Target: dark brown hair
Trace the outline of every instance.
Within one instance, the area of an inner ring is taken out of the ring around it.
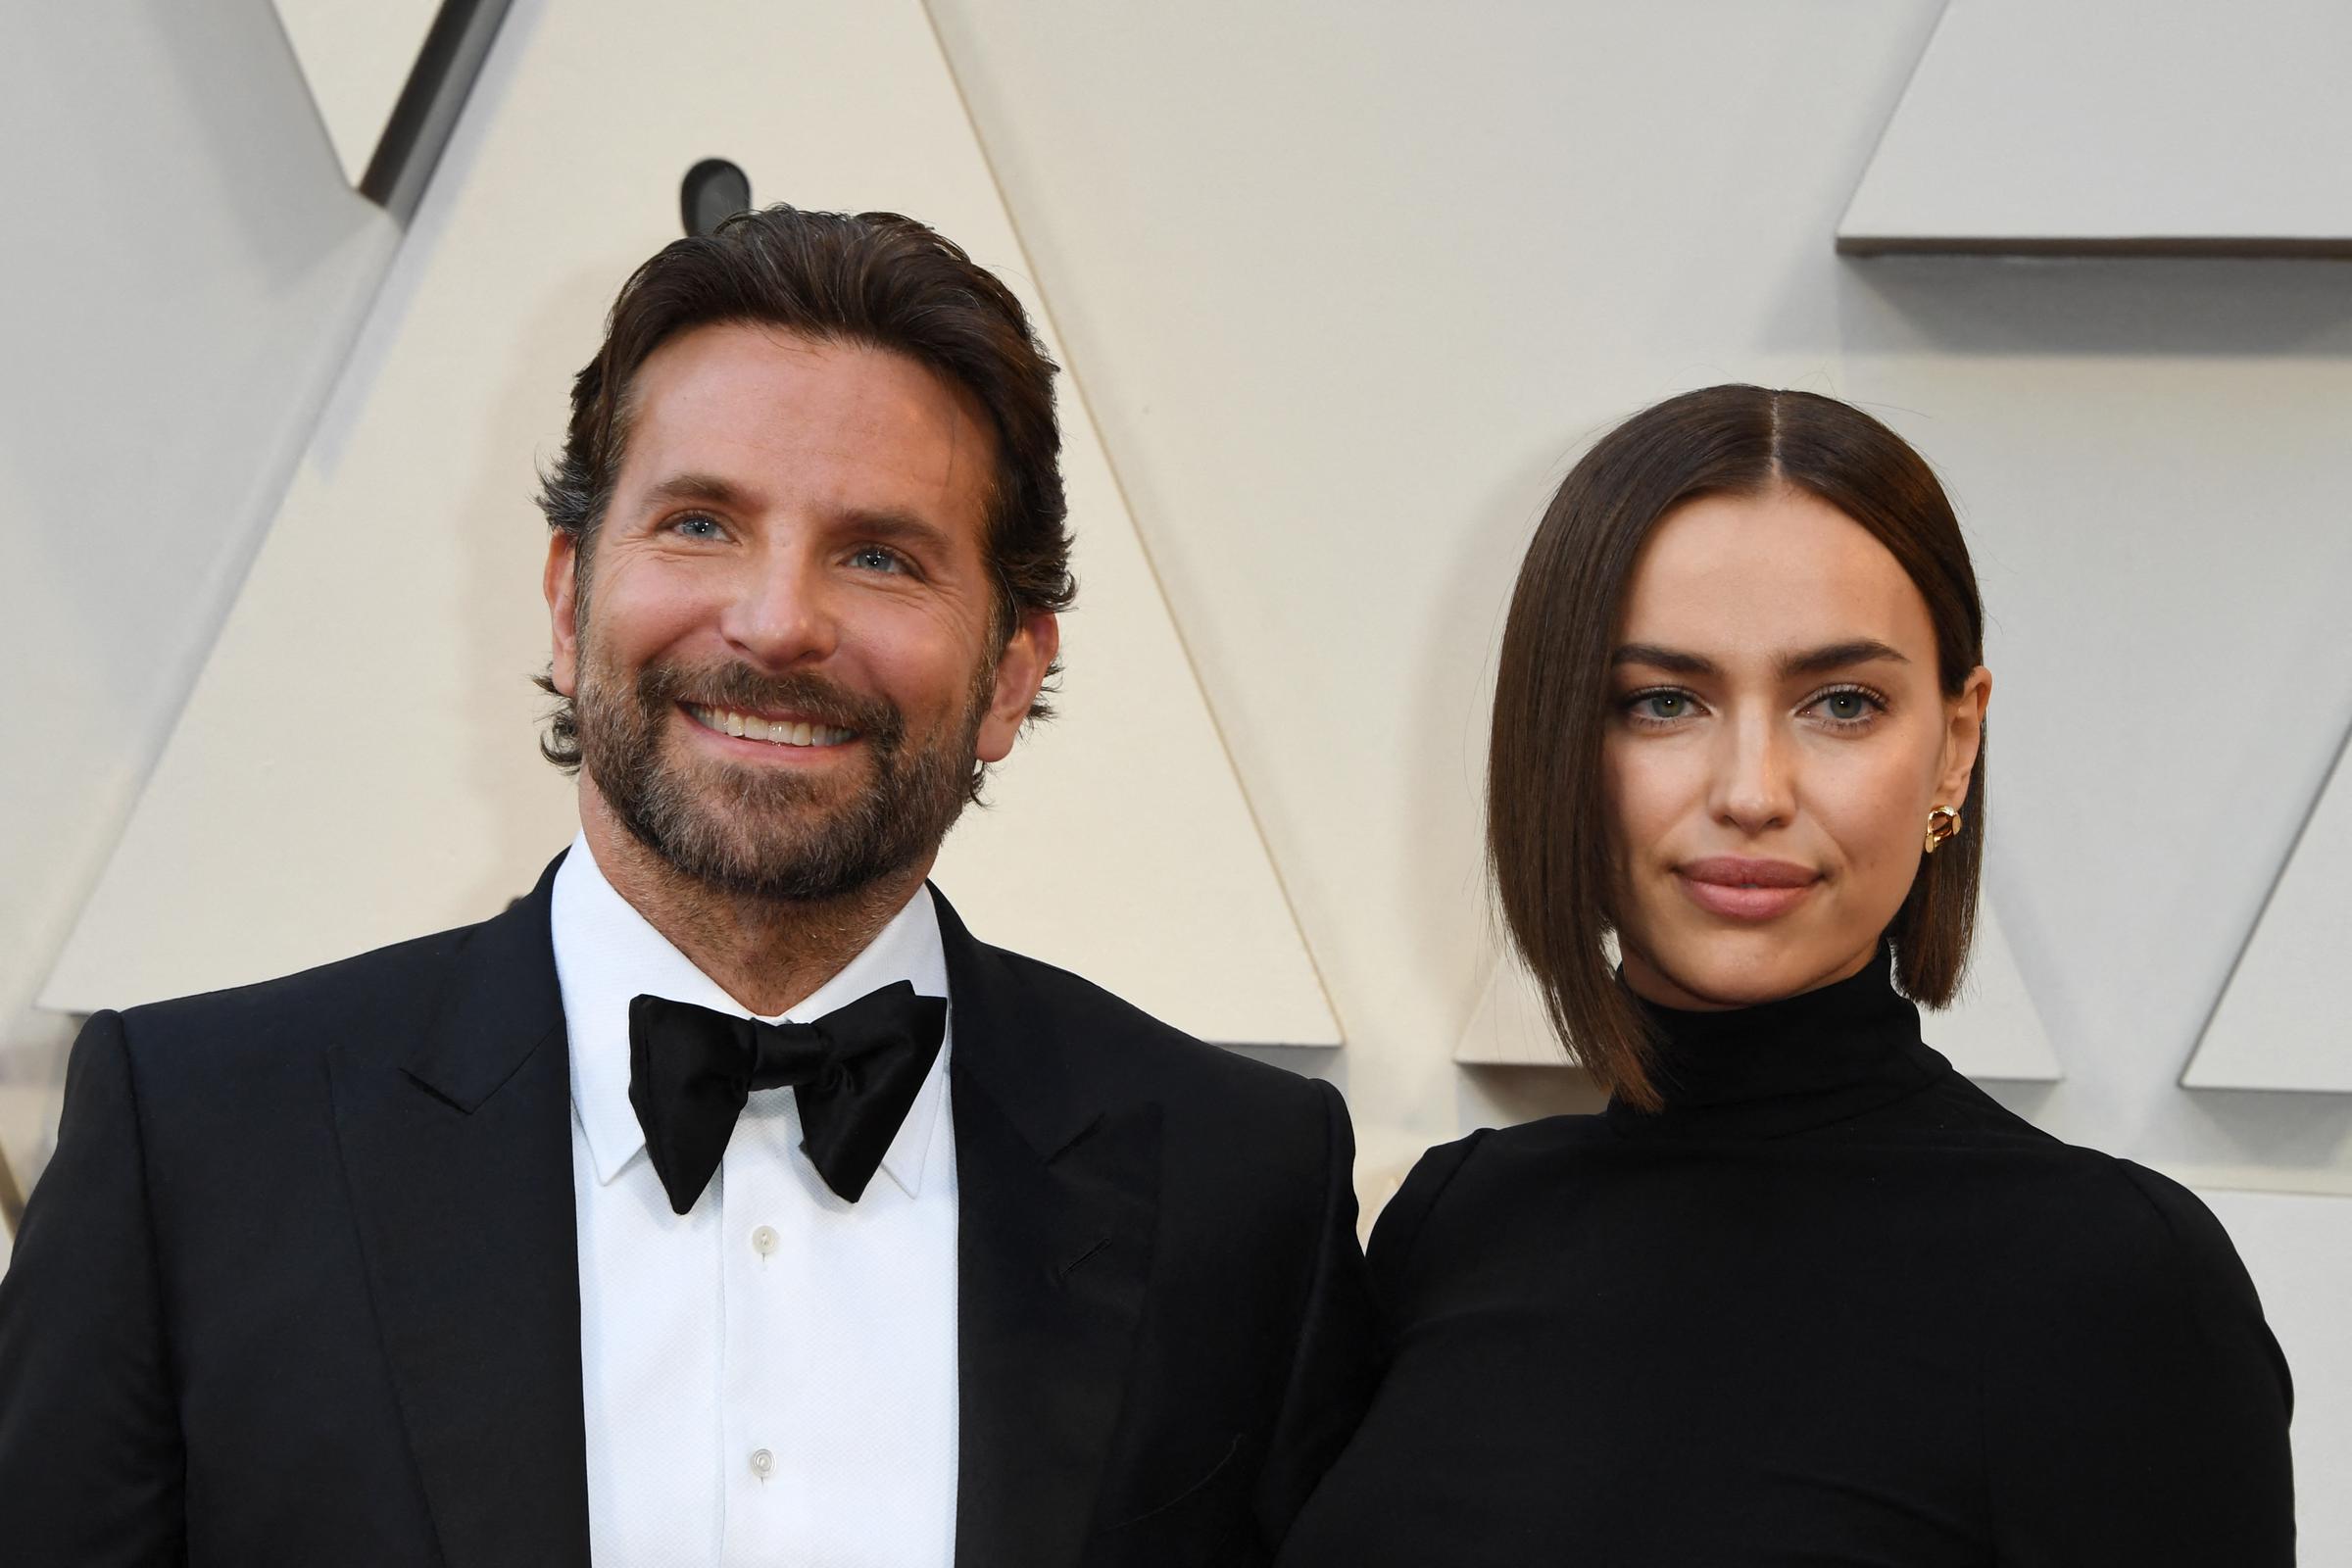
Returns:
[[[781,205],[731,217],[710,233],[675,240],[638,269],[614,300],[600,350],[574,379],[569,425],[559,459],[542,472],[538,503],[550,525],[575,539],[576,612],[585,615],[593,547],[620,471],[631,420],[633,377],[657,347],[686,330],[716,322],[765,323],[820,341],[862,345],[902,354],[972,395],[992,423],[997,446],[984,543],[996,580],[996,635],[1001,645],[1030,611],[1066,611],[1074,600],[1053,380],[1057,368],[1043,350],[1019,302],[1001,281],[928,225],[896,214],[805,212]],[[541,749],[556,764],[576,769],[580,755],[573,705],[560,697]],[[1030,717],[1048,717],[1051,706],[1041,692]]]
[[[1924,459],[1887,427],[1841,402],[1809,393],[1727,384],[1681,395],[1642,412],[1600,439],[1570,471],[1544,514],[1517,580],[1499,654],[1488,790],[1488,855],[1506,926],[1540,985],[1554,1031],[1602,1085],[1641,1109],[1660,1103],[1650,1073],[1652,1047],[1640,1012],[1610,970],[1603,942],[1616,923],[1617,878],[1610,847],[1600,753],[1611,710],[1609,669],[1623,600],[1640,551],[1659,521],[1679,505],[1708,494],[1755,495],[1785,485],[1815,495],[1861,524],[1892,554],[1924,597],[1935,631],[1940,688],[1955,696],[1982,661],[1983,611],[1971,562],[1947,497]],[[1973,937],[1984,844],[1985,766],[1981,747],[1964,807],[1965,830],[1925,860],[1889,929],[1899,989],[1919,1003],[1941,1006],[1955,994]]]

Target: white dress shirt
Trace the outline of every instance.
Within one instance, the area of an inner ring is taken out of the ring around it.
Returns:
[[[957,1186],[945,1044],[873,1180],[855,1205],[831,1193],[805,1154],[794,1091],[756,1091],[739,1118],[718,1172],[686,1216],[673,1214],[629,1100],[628,1003],[641,992],[749,1016],[610,886],[582,837],[566,856],[553,885],[552,934],[570,1049],[590,1540],[595,1562],[610,1567],[949,1568],[953,1558],[957,1453]],[[925,996],[949,994],[936,911],[924,888],[851,963],[783,1018],[804,1022],[902,979]]]

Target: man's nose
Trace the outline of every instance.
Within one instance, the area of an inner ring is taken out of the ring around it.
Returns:
[[[719,632],[746,662],[764,669],[777,670],[823,661],[835,651],[839,640],[837,608],[820,564],[798,552],[774,552],[747,561],[721,612]]]

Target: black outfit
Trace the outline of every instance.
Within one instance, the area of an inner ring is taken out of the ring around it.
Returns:
[[[0,1556],[16,1567],[187,1564],[496,1567],[586,1564],[588,1531],[567,1045],[548,925],[551,872],[504,916],[274,983],[93,1017],[73,1053],[59,1151],[31,1200],[0,1297]],[[960,1191],[958,1564],[965,1568],[1262,1563],[1361,1410],[1375,1337],[1354,1236],[1349,1125],[1329,1087],[1198,1044],[1065,972],[977,943],[940,900],[955,1039],[950,1089]]]
[[[1361,1431],[1299,1518],[1283,1568],[1799,1565],[1903,1568],[2271,1568],[2293,1561],[2288,1374],[2230,1242],[2186,1191],[2133,1164],[2057,1143],[1996,1104],[1920,1042],[1916,1010],[1890,988],[1885,952],[1873,966],[1839,984],[1763,1006],[1711,1014],[1650,1010],[1664,1032],[1665,1111],[1558,1118],[1474,1136],[1429,1153],[1377,1223],[1370,1255],[1393,1361]]]

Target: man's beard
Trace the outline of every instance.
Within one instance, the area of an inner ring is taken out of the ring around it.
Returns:
[[[819,903],[842,899],[913,866],[934,853],[969,799],[978,730],[986,714],[994,671],[985,663],[977,670],[960,721],[929,744],[909,748],[903,714],[885,699],[856,695],[813,673],[765,676],[738,663],[695,670],[649,664],[629,688],[590,653],[583,664],[575,709],[583,761],[602,798],[630,833],[678,873],[714,891],[777,902]],[[860,781],[811,777],[797,767],[727,763],[664,751],[664,736],[680,704],[741,711],[789,712],[808,722],[852,730],[868,755],[871,771]]]

